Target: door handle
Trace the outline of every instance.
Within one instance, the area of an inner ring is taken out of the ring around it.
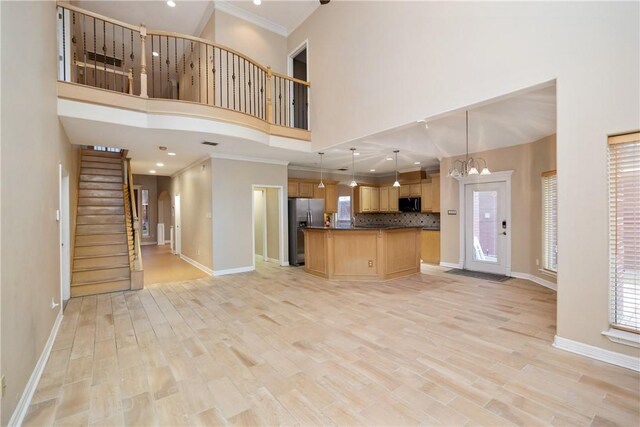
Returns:
[[[506,230],[505,232],[504,230],[501,234],[506,236],[507,234]]]

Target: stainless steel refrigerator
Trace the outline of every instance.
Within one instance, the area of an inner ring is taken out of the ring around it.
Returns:
[[[288,202],[289,234],[289,264],[297,266],[303,265],[305,261],[304,244],[304,233],[301,229],[308,226],[315,226],[322,227],[324,224],[324,199],[291,198]]]

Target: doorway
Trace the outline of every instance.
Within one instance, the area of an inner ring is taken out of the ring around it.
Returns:
[[[309,97],[308,88],[304,85],[293,82],[293,105],[291,111],[291,115],[290,119],[295,128],[305,129],[309,129],[308,109],[309,103]],[[295,49],[288,57],[288,75],[297,79],[305,81],[309,81],[308,70],[308,61],[307,48],[308,42],[305,40],[302,44]]]
[[[462,266],[467,270],[503,275],[507,276],[511,274],[511,175],[512,171],[496,172],[487,176],[476,176],[460,179],[460,199],[461,213],[460,217],[461,227],[460,242]]]
[[[175,241],[174,254],[181,255],[181,223],[180,194],[174,196],[174,214],[175,236]]]
[[[252,249],[254,264],[254,269],[256,265],[256,260],[284,265],[284,229],[283,186],[258,185],[254,185],[252,193]]]
[[[70,240],[70,218],[69,175],[60,163],[59,168],[59,209],[58,213],[59,227],[60,253],[60,265],[61,307],[64,307],[70,296],[71,263]]]

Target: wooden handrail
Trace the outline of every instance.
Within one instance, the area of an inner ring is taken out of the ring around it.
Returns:
[[[274,72],[272,72],[272,75],[283,79],[291,81],[295,83],[310,87],[310,82],[302,80],[289,76]]]
[[[124,27],[133,31],[138,32],[140,31],[140,26],[133,25],[92,12],[85,9],[80,8],[71,4],[67,2],[57,1],[57,6],[89,16],[98,19],[120,26]]]

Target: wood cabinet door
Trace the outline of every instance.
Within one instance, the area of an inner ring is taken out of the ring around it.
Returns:
[[[432,183],[422,183],[421,186],[421,212],[432,212]]]
[[[371,210],[371,188],[369,187],[360,187],[360,208],[361,212],[370,212]]]
[[[313,183],[313,198],[316,199],[323,199],[325,196],[325,189],[319,188],[318,189],[318,184]]]
[[[324,190],[325,206],[325,213],[337,213],[337,185],[329,184],[326,185]]]
[[[382,212],[388,212],[389,210],[389,187],[382,187],[380,188],[379,189],[379,211]]]
[[[422,188],[421,184],[411,184],[410,187],[410,197],[421,197]]]
[[[440,263],[440,231],[423,230],[421,233],[421,258],[425,263],[436,264]]]
[[[299,195],[299,182],[295,181],[288,181],[288,196],[291,197],[298,197]]]
[[[308,198],[313,198],[314,194],[314,185],[313,183],[305,182],[300,182],[299,185],[299,197]]]
[[[398,212],[399,210],[399,206],[398,202],[399,196],[399,188],[397,187],[389,187],[389,209],[387,209],[391,212]]]
[[[371,212],[379,212],[380,210],[380,193],[379,188],[375,187],[371,188]]]
[[[399,197],[409,197],[411,189],[410,186],[405,184],[400,187],[399,188]]]
[[[440,174],[433,174],[432,177],[432,212],[436,213],[440,213]]]

